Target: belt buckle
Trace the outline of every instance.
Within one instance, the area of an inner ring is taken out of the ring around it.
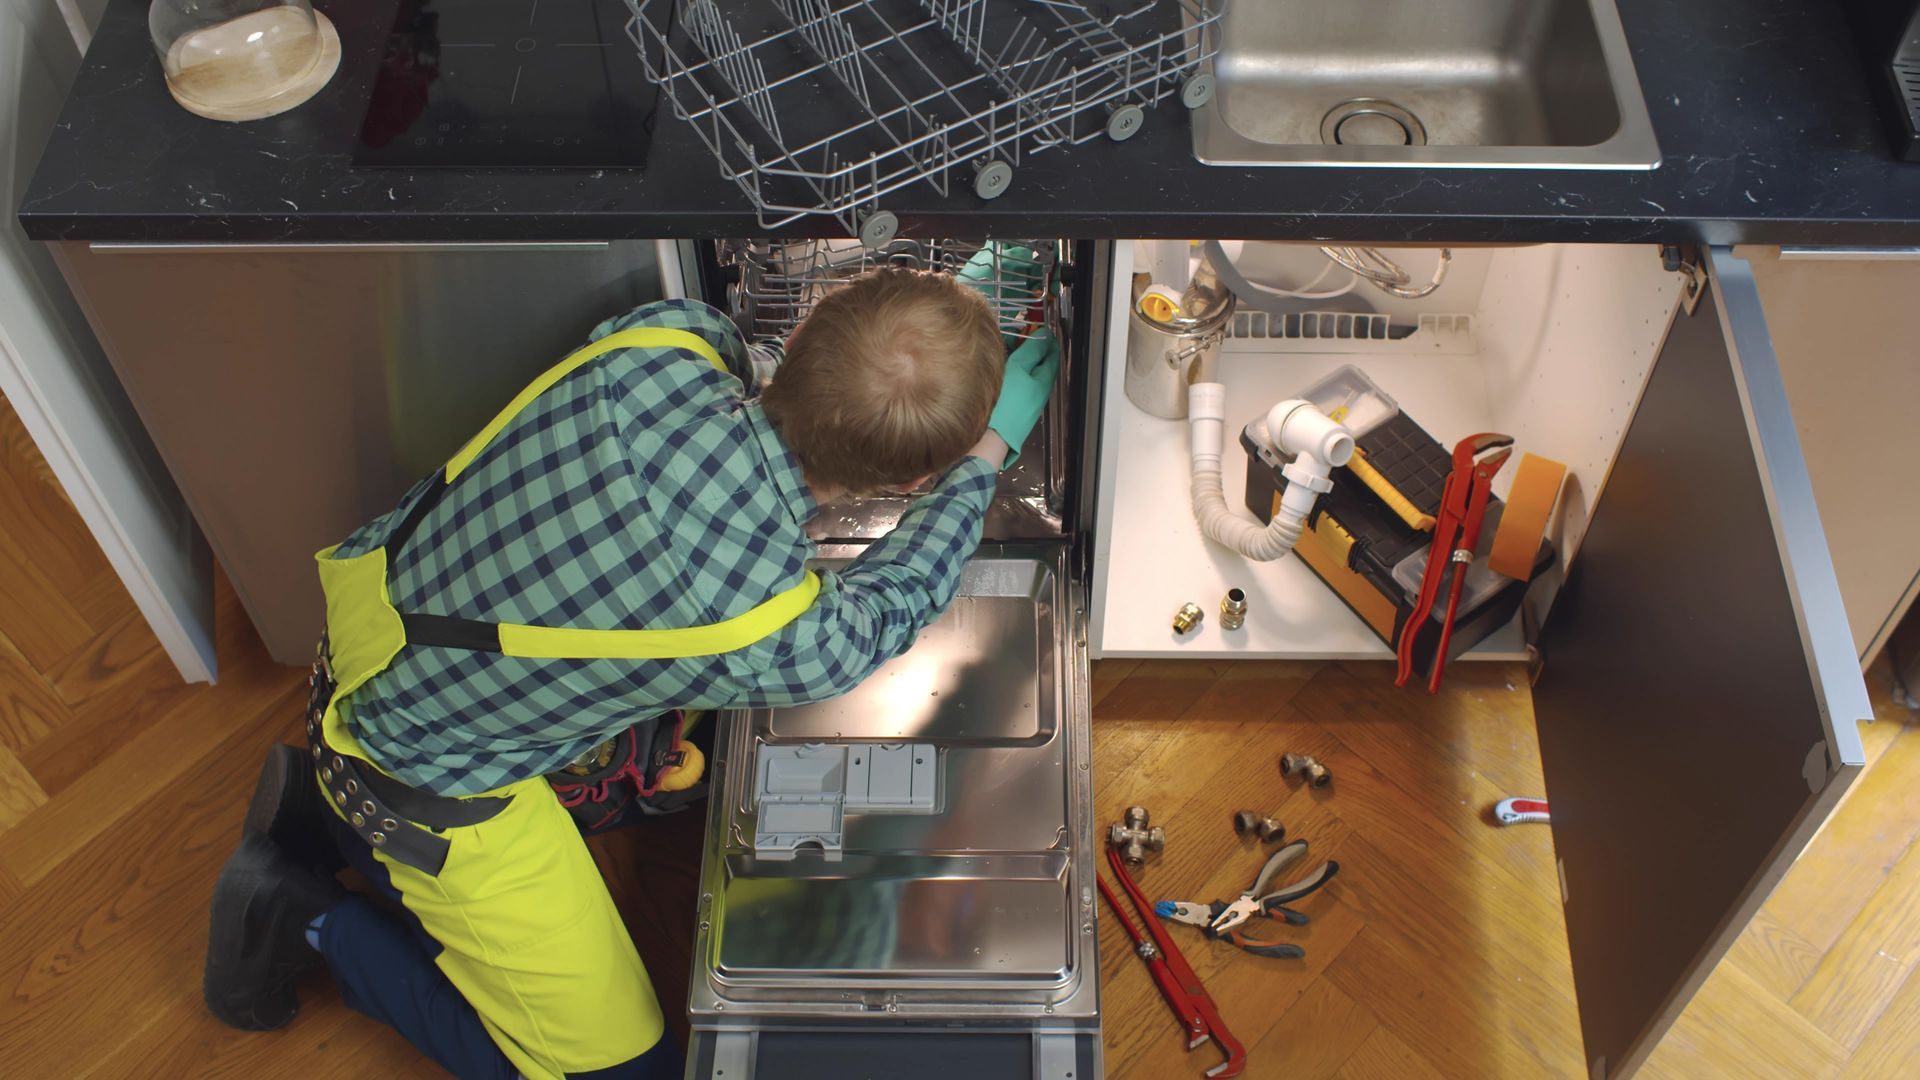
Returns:
[[[333,694],[336,684],[328,655],[329,643],[324,631],[316,650],[316,657],[311,667],[309,681],[310,692],[307,718],[310,731],[317,736],[320,723]]]
[[[321,630],[321,643],[313,647],[313,675],[309,676],[309,685],[314,678],[323,678],[328,682],[334,681],[334,664],[328,655],[332,649],[332,642],[326,641],[326,630]]]

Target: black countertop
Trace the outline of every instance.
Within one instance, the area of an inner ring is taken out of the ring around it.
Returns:
[[[1664,161],[1654,172],[1204,166],[1191,158],[1187,117],[1172,102],[1151,113],[1145,129],[1127,144],[1096,142],[1028,157],[1007,194],[990,203],[917,185],[887,200],[909,235],[1217,236],[1375,241],[1675,241],[1920,245],[1920,166],[1892,159],[1839,4],[1827,0],[1618,0]],[[283,116],[242,125],[194,118],[170,100],[146,32],[147,0],[112,0],[19,212],[34,239],[273,242],[591,239],[760,234],[766,232],[687,126],[662,115],[646,172],[396,170],[355,167],[351,154],[395,0],[319,0],[341,31],[345,49],[339,74],[316,99]],[[809,219],[782,232],[839,232],[831,219]]]

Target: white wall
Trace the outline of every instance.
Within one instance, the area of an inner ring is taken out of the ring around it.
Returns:
[[[15,212],[80,61],[79,39],[97,22],[104,0],[0,0],[0,321],[0,390],[8,399],[184,678],[193,682],[213,679],[211,561],[204,541],[47,251],[21,231]]]

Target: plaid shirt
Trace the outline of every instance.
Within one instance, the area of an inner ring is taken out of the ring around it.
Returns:
[[[710,341],[734,374],[723,374],[690,350],[625,348],[590,361],[542,394],[464,471],[394,559],[392,602],[400,610],[524,624],[602,628],[672,628],[714,623],[740,614],[799,582],[814,549],[803,528],[817,510],[796,460],[750,395],[778,357],[778,346],[748,346],[732,322],[704,303],[664,300],[599,325],[592,339],[638,325],[688,330]],[[970,456],[950,469],[888,534],[839,572],[824,573],[816,603],[777,633],[735,653],[668,660],[549,660],[413,645],[343,702],[351,729],[377,765],[406,783],[444,794],[473,795],[558,768],[639,719],[672,708],[716,709],[791,705],[836,697],[913,643],[919,630],[951,604],[995,489],[996,471]],[[377,548],[438,473],[418,483],[396,510],[355,532],[338,549],[342,558]]]

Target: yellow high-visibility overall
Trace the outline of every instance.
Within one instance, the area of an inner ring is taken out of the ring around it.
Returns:
[[[394,858],[373,838],[373,857],[387,870],[406,907],[444,948],[434,962],[473,1007],[504,1055],[527,1077],[546,1078],[600,1069],[631,1060],[654,1045],[664,1033],[663,1017],[639,958],[574,822],[544,777],[533,777],[475,798],[506,800],[501,811],[476,824],[431,830],[447,842],[445,861],[436,874]],[[335,687],[320,723],[327,748],[375,766],[352,733],[350,694],[388,666],[410,641],[407,627],[389,599],[388,552],[384,546],[357,556],[334,559],[332,547],[316,555],[326,602],[330,668]],[[747,647],[787,625],[811,605],[821,585],[811,572],[800,584],[727,621],[685,628],[612,630],[477,623],[507,656],[561,659],[657,659],[715,655]],[[705,339],[680,329],[636,328],[613,333],[572,354],[530,384],[446,465],[443,483],[450,485],[538,394],[595,357],[624,348],[687,348],[726,371],[719,355]],[[328,803],[346,820],[353,810],[323,781]]]

